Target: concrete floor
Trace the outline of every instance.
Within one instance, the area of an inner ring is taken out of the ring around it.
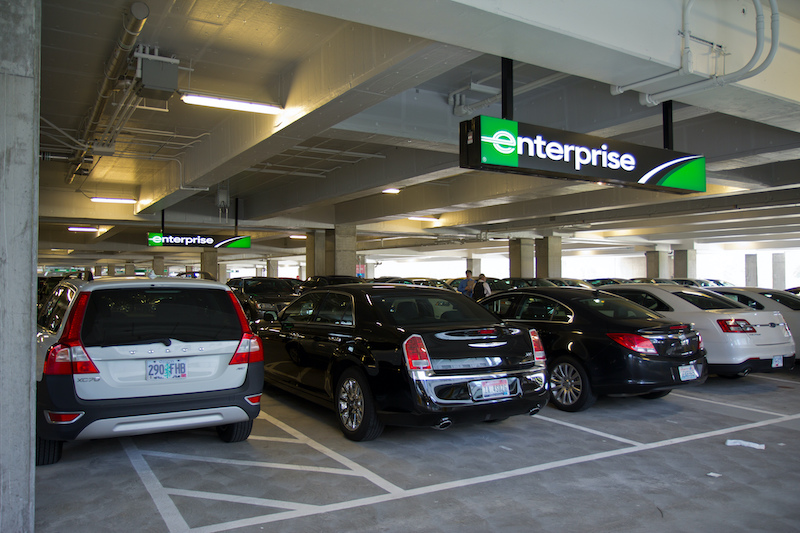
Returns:
[[[705,385],[677,391],[662,399],[605,398],[583,413],[564,413],[548,407],[535,417],[517,416],[500,423],[454,426],[448,430],[389,428],[375,442],[353,443],[341,436],[331,412],[269,387],[251,437],[244,443],[223,444],[210,429],[66,444],[61,463],[36,469],[36,531],[41,533],[82,531],[211,532],[392,532],[396,531],[459,532],[516,531],[619,532],[702,532],[800,531],[800,369],[733,380],[711,377]]]

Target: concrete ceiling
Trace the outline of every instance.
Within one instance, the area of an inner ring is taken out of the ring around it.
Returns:
[[[537,177],[483,173],[458,168],[458,123],[479,114],[499,116],[500,56],[514,59],[514,120],[658,147],[663,145],[661,106],[643,106],[639,97],[737,70],[755,50],[755,3],[743,0],[696,0],[690,14],[694,73],[615,94],[610,90],[676,70],[681,64],[682,1],[570,0],[537,7],[536,17],[527,12],[529,3],[462,0],[379,2],[372,0],[238,0],[146,1],[149,13],[136,42],[146,52],[179,60],[178,89],[167,101],[125,94],[136,82],[135,69],[124,69],[92,134],[86,136],[86,124],[131,5],[130,0],[42,0],[39,264],[76,266],[131,261],[147,266],[153,255],[146,245],[146,231],[169,232],[253,236],[252,250],[225,253],[220,261],[252,263],[267,258],[302,257],[305,245],[289,236],[348,223],[357,226],[359,253],[374,261],[397,257],[459,257],[504,251],[506,238],[562,235],[564,254],[590,250],[599,253],[629,254],[655,248],[749,247],[785,249],[800,243],[800,1],[780,1],[780,47],[772,64],[760,75],[737,83],[674,97],[674,150],[706,155],[709,191],[687,195]],[[272,116],[197,107],[180,102],[178,93],[190,90],[282,105],[283,114]],[[199,262],[199,250],[166,250],[167,264],[183,265]],[[131,197],[139,201],[134,206],[91,203],[92,196]],[[75,176],[69,163],[85,150],[92,157]],[[76,234],[66,229],[75,225],[100,227],[99,234]],[[765,2],[766,37],[762,59],[770,47],[770,8]],[[409,221],[412,215],[436,215],[437,223]],[[398,195],[381,194],[388,186],[403,189]]]

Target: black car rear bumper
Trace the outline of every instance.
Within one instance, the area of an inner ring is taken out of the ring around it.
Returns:
[[[260,404],[252,405],[244,399],[259,394],[263,388],[263,363],[250,363],[244,383],[236,389],[185,394],[108,400],[82,400],[76,396],[72,375],[44,375],[37,385],[37,400],[36,419],[37,435],[43,439],[64,441],[122,436],[227,424],[256,418],[260,411]],[[83,413],[72,423],[51,423],[44,412],[63,413]]]
[[[632,395],[671,389],[685,386],[700,385],[706,381],[709,371],[709,365],[704,357],[683,360],[670,358],[649,357],[629,354],[614,365],[610,365],[601,372],[594,372],[592,385],[595,393],[602,395]]]
[[[421,373],[411,380],[413,385],[412,401],[413,406],[407,411],[378,408],[378,416],[386,425],[447,427],[452,423],[473,422],[502,419],[518,414],[534,414],[546,405],[549,397],[546,372],[541,368],[513,372],[478,375],[424,377]],[[470,393],[470,385],[481,381],[495,379],[508,379],[510,396],[493,399],[483,399],[476,397],[474,389]]]

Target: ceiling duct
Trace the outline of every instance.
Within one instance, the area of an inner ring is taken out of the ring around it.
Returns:
[[[149,14],[149,7],[143,2],[137,2],[132,3],[129,11],[123,18],[123,30],[111,55],[105,67],[104,74],[104,79],[93,107],[85,124],[81,139],[84,144],[88,144],[95,132],[101,117],[118,80],[127,69],[128,59]],[[72,182],[80,167],[86,154],[86,150],[82,149],[75,153],[70,166],[66,180],[68,184]]]

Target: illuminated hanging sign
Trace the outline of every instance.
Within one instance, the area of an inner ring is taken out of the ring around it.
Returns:
[[[704,192],[706,188],[705,157],[597,137],[484,116],[479,116],[460,124],[460,167],[472,169],[604,182],[676,192]]]
[[[167,234],[150,232],[148,235],[148,246],[164,246],[197,247],[232,248],[251,248],[251,236],[223,237],[186,234]]]

